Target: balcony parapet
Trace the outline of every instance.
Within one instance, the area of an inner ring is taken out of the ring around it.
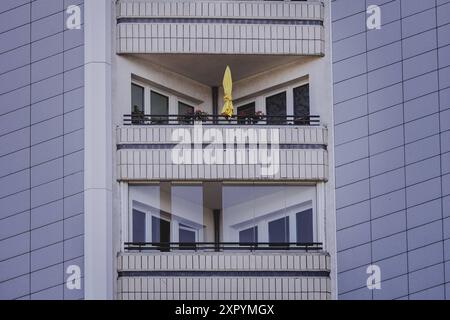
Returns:
[[[330,255],[325,252],[306,253],[290,252],[271,253],[265,252],[242,253],[220,252],[196,253],[192,252],[178,253],[120,253],[117,262],[118,278],[117,299],[129,300],[192,299],[196,300],[211,299],[231,300],[254,299],[262,300],[272,299],[295,300],[326,300],[331,299],[331,282],[330,278],[331,262]]]
[[[260,126],[261,130],[276,130],[278,137],[278,142],[276,146],[279,168],[273,175],[264,175],[262,169],[265,165],[246,161],[233,164],[223,162],[211,164],[204,162],[200,163],[192,162],[184,164],[173,163],[173,149],[180,146],[177,141],[172,140],[175,130],[182,130],[183,135],[194,136],[194,125],[164,125],[134,126],[118,126],[116,139],[117,149],[116,159],[117,169],[117,180],[122,181],[159,181],[163,180],[194,181],[214,180],[223,181],[259,181],[308,181],[315,182],[328,180],[328,133],[327,128],[320,126],[278,126],[272,125]],[[203,127],[204,131],[214,129],[215,133],[225,137],[229,134],[229,130],[241,129],[240,133],[248,134],[247,130],[251,130],[252,126],[226,125],[211,125]],[[220,152],[227,152],[227,146],[222,144],[216,144],[211,147]],[[245,153],[245,159],[249,159],[249,149],[248,144],[240,148]],[[205,151],[208,144],[202,146]],[[233,152],[238,152],[239,146]],[[185,148],[192,148],[189,144]],[[268,144],[274,142],[269,140]]]
[[[175,53],[198,54],[264,54],[322,56],[325,50],[324,41],[324,3],[320,1],[218,1],[211,0],[203,1],[174,0],[170,1],[146,0],[122,0],[117,2],[117,46],[118,53]]]

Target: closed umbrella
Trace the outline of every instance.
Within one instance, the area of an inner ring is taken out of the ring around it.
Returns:
[[[227,66],[224,76],[223,80],[224,98],[224,105],[221,113],[227,117],[232,117],[233,113],[232,92],[232,81],[231,72],[229,66]]]

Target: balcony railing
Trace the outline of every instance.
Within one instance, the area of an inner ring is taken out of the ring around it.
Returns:
[[[151,125],[192,125],[197,121],[201,122],[205,125],[286,125],[309,126],[320,126],[320,116],[316,115],[294,116],[296,115],[263,115],[255,117],[256,116],[234,116],[230,118],[227,118],[221,115],[208,115],[204,114],[200,115],[154,115],[142,114],[127,114],[123,116],[123,121],[124,125],[140,125],[144,126]]]
[[[250,251],[303,251],[307,252],[312,251],[322,251],[322,243],[264,243],[260,242],[256,243],[244,242],[246,243],[232,242],[222,242],[218,243],[214,242],[203,242],[189,243],[183,242],[155,243],[157,242],[142,243],[126,242],[124,248],[129,251],[136,251],[140,252],[145,251],[167,251],[180,250],[203,251],[213,251],[217,252],[228,251],[241,251],[239,250]]]

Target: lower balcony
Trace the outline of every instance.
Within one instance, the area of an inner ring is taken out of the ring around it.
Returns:
[[[232,251],[210,252],[181,251],[177,252],[128,252],[119,254],[117,262],[118,275],[117,292],[117,298],[121,300],[226,300],[267,300],[331,300],[330,255],[319,248],[315,250],[311,246],[311,252],[303,250],[289,251],[266,251],[258,250],[251,252],[238,252]]]

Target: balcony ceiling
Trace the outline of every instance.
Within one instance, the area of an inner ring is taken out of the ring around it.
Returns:
[[[209,86],[221,86],[224,70],[228,64],[231,68],[233,80],[235,82],[274,68],[296,61],[305,61],[313,59],[315,57],[289,56],[261,55],[209,55],[167,54],[136,54],[130,55],[149,62],[153,64],[159,65],[172,71]]]

